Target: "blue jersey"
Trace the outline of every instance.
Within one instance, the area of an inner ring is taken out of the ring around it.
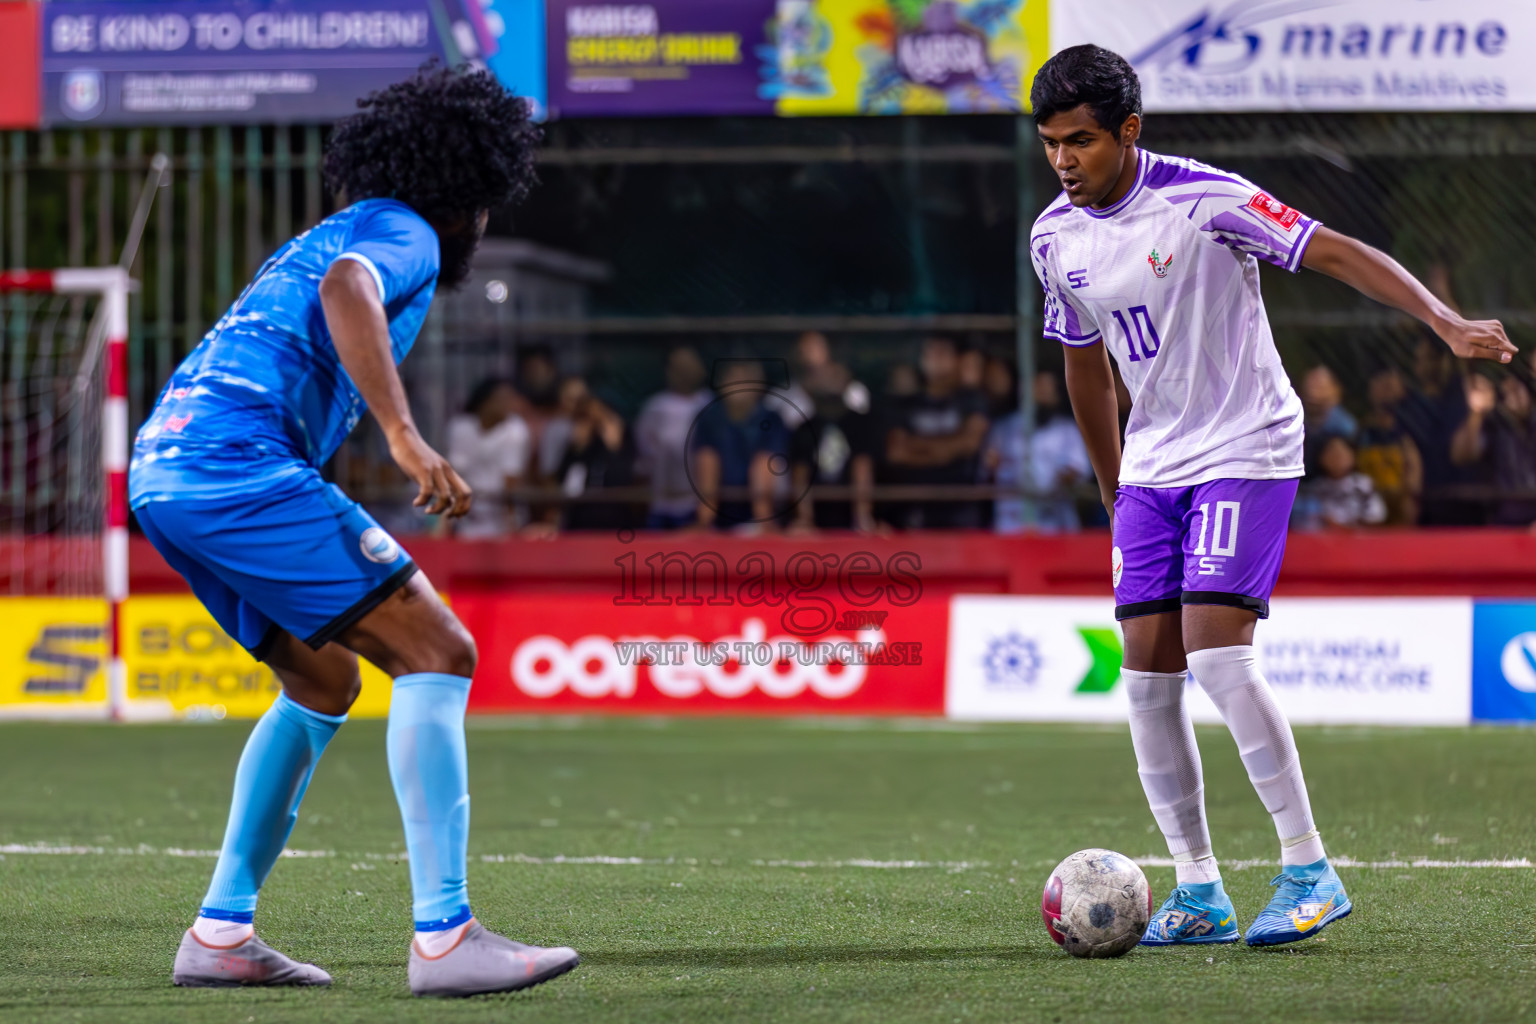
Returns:
[[[267,487],[280,479],[316,469],[330,458],[367,408],[341,363],[327,327],[319,295],[320,281],[336,259],[353,259],[373,276],[387,316],[394,360],[398,364],[411,349],[431,303],[439,271],[439,246],[435,230],[410,207],[393,199],[370,199],[351,205],[291,240],[269,259],[248,287],[175,371],[137,437],[130,469],[130,506],[181,497],[226,497]]]

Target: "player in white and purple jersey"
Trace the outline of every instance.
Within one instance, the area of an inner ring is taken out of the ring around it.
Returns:
[[[1256,664],[1252,638],[1278,577],[1288,521],[1302,467],[1303,413],[1274,346],[1260,293],[1258,262],[1321,271],[1424,322],[1459,356],[1508,362],[1515,351],[1498,321],[1467,321],[1436,298],[1388,255],[1335,232],[1237,175],[1195,162],[1140,150],[1140,85],[1126,60],[1095,45],[1066,48],[1041,67],[1030,93],[1038,134],[1064,190],[1037,219],[1031,237],[1032,260],[1045,291],[1044,334],[1065,346],[1067,386],[1113,526],[1112,579],[1123,630],[1132,737],[1145,793],[1175,861],[1177,885],[1142,939],[1147,946],[1237,941],[1236,912],[1222,885],[1205,818],[1200,760],[1184,699],[1187,672],[1207,691],[1234,736],[1251,781],[1274,820],[1282,847],[1276,895],[1245,932],[1250,945],[1273,945],[1309,937],[1353,909],[1316,830],[1292,732]],[[1122,452],[1111,355],[1133,399]]]

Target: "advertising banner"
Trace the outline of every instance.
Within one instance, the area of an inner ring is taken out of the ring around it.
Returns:
[[[101,714],[106,699],[105,662],[107,651],[105,625],[107,613],[105,600],[86,598],[0,597],[0,685],[0,704],[8,713]]]
[[[1478,601],[1474,607],[1472,662],[1473,683],[1472,718],[1484,721],[1536,721],[1536,603],[1509,601]]]
[[[42,110],[45,123],[98,125],[305,122],[330,121],[355,111],[357,98],[408,76],[432,57],[450,64],[489,60],[508,78],[501,40],[510,35],[509,54],[523,52],[530,27],[540,24],[541,6],[532,0],[502,0],[485,7],[473,0],[146,0],[79,0],[44,5],[42,32]],[[518,75],[512,85],[536,88],[542,76]]]
[[[777,29],[779,114],[792,115],[1017,113],[1026,110],[1034,72],[1050,54],[1046,0],[779,0]],[[1067,5],[1097,10],[1098,4]]]
[[[39,81],[38,32],[39,4],[33,0],[14,0],[0,3],[0,129],[17,129],[36,128],[39,123]]]
[[[1052,51],[1083,43],[1096,43],[1126,56],[1140,74],[1146,111],[1536,110],[1536,4],[1520,0],[1314,0],[1298,3],[1275,0],[1098,0],[1056,4],[1052,12]]]
[[[657,0],[642,4],[595,4],[578,0],[549,0],[547,13],[549,101],[553,116],[768,115],[775,109],[765,81],[773,74],[774,51],[767,45],[775,0]]]
[[[1472,601],[1465,598],[1294,598],[1273,600],[1271,618],[1259,624],[1255,642],[1260,664],[1286,714],[1295,724],[1464,724],[1469,721],[1471,698]],[[955,719],[1123,721],[1129,708],[1120,675],[1123,648],[1112,599],[998,596],[958,596],[952,599],[946,713]],[[1192,684],[1187,694],[1195,721],[1220,722],[1219,714],[1201,689]]]
[[[167,702],[176,714],[198,717],[259,717],[273,701],[281,688],[270,667],[256,661],[222,630],[196,597],[182,595],[130,597],[124,606],[121,623],[129,700]],[[363,660],[361,695],[349,714],[355,717],[382,717],[388,715],[391,679]]]
[[[857,607],[823,594],[758,603],[700,601],[696,604],[618,606],[610,595],[573,593],[549,595],[455,594],[454,608],[479,644],[480,662],[470,700],[470,711],[646,713],[936,715],[942,712],[946,620],[944,599],[919,600],[906,606]]]

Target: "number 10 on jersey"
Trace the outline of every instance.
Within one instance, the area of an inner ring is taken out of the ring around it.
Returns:
[[[1146,305],[1138,305],[1125,310],[1113,310],[1112,315],[1117,322],[1124,336],[1131,362],[1136,362],[1154,357],[1160,349],[1160,338],[1152,321]]]

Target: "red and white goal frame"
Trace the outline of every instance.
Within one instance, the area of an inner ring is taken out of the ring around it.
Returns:
[[[106,601],[105,641],[106,715],[118,720],[131,716],[121,630],[122,610],[129,588],[128,543],[128,468],[130,448],[128,394],[128,305],[132,282],[126,268],[111,267],[0,271],[0,297],[14,292],[93,297],[99,302],[88,331],[81,371],[102,372],[104,383],[100,429],[104,516],[101,550],[101,595]]]

